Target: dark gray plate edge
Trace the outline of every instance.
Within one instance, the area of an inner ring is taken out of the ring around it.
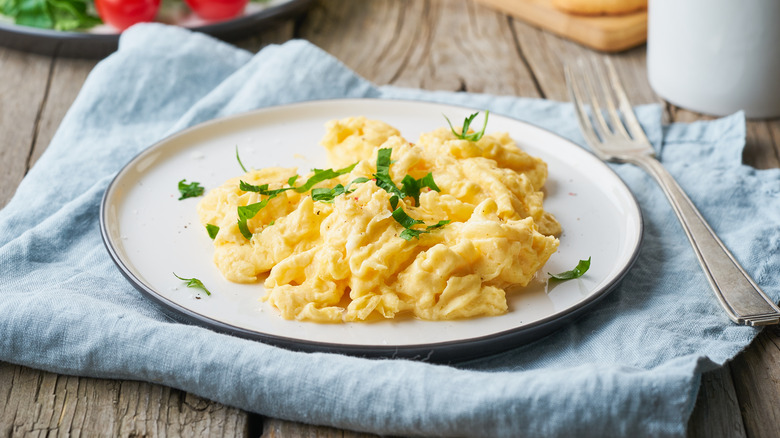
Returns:
[[[370,346],[321,342],[286,337],[249,330],[212,319],[169,300],[136,278],[120,258],[108,234],[107,216],[108,198],[114,185],[122,173],[148,151],[176,136],[232,118],[248,116],[257,112],[272,111],[279,108],[355,100],[366,101],[388,101],[451,106],[470,111],[480,111],[469,107],[436,102],[395,99],[368,99],[322,99],[267,107],[207,121],[185,129],[162,139],[140,152],[119,170],[107,187],[101,200],[99,219],[102,240],[110,256],[122,274],[132,285],[166,314],[177,321],[192,324],[218,332],[253,340],[295,351],[310,352],[337,353],[368,358],[399,358],[438,363],[455,363],[500,353],[545,336],[578,318],[617,287],[637,260],[644,239],[644,219],[636,197],[618,174],[591,152],[571,141],[543,127],[502,114],[502,116],[543,131],[590,154],[623,185],[633,202],[639,221],[638,239],[628,262],[613,280],[573,307],[520,327],[479,337],[446,342],[397,346],[375,345]]]

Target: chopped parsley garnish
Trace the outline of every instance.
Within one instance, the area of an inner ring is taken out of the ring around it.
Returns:
[[[333,202],[337,196],[353,192],[351,185],[368,182],[369,178],[357,177],[346,185],[338,184],[331,188],[313,188],[318,183],[339,177],[352,171],[358,162],[341,169],[313,169],[313,174],[304,184],[295,187],[298,175],[293,176],[287,180],[288,187],[270,190],[269,184],[255,185],[240,181],[239,186],[240,190],[247,192],[252,192],[267,196],[262,201],[244,206],[238,207],[238,229],[246,239],[252,239],[252,234],[247,225],[247,221],[255,217],[261,209],[267,206],[269,201],[285,191],[292,190],[298,193],[304,193],[310,190],[313,201],[329,203]],[[390,177],[390,171],[392,148],[382,148],[377,151],[377,171],[373,176],[377,185],[391,195],[390,202],[393,211],[392,216],[405,228],[399,236],[406,240],[417,238],[421,235],[442,227],[451,221],[445,220],[440,221],[436,224],[420,228],[411,228],[416,225],[424,225],[423,221],[416,220],[407,215],[398,204],[400,200],[409,197],[414,199],[415,205],[419,205],[419,197],[423,188],[440,191],[430,172],[418,180],[407,174],[404,178],[400,189]]]
[[[552,278],[558,280],[568,280],[578,278],[587,272],[590,266],[591,258],[590,256],[587,260],[580,260],[576,267],[572,270],[564,272],[557,274],[547,273]]]
[[[314,188],[311,190],[312,198],[315,201],[330,203],[334,202],[335,198],[340,195],[352,193],[356,189],[350,190],[350,187],[354,184],[363,183],[369,181],[369,179],[364,177],[359,177],[348,183],[346,187],[341,184],[336,185],[332,188]]]
[[[211,239],[214,240],[219,231],[220,228],[217,226],[212,224],[208,224],[205,226],[208,234]]]
[[[392,215],[395,220],[405,228],[401,233],[399,237],[407,241],[413,238],[418,238],[422,234],[430,233],[432,230],[440,228],[449,223],[449,220],[441,220],[436,224],[428,226],[423,229],[413,229],[412,227],[420,224],[424,224],[424,221],[411,218],[400,206],[393,211]]]
[[[375,177],[377,186],[383,189],[391,195],[391,205],[393,209],[396,209],[399,200],[408,197],[412,197],[415,201],[415,205],[419,205],[419,196],[422,188],[429,187],[431,190],[440,191],[433,178],[433,176],[430,172],[420,179],[416,179],[407,174],[402,181],[402,187],[398,188],[391,178],[389,172],[389,168],[392,162],[391,158],[392,148],[383,148],[378,151],[377,156],[377,173],[373,175]]]
[[[183,281],[187,282],[187,287],[194,288],[198,288],[203,290],[206,294],[210,296],[211,294],[210,292],[199,279],[195,278],[183,278],[174,273],[172,274],[179,279]]]
[[[247,173],[248,172],[241,160],[239,154],[238,147],[237,144],[235,150],[236,154],[236,158],[240,166],[245,173]]]
[[[479,113],[478,112],[470,115],[469,117],[465,118],[462,128],[462,132],[460,134],[455,130],[447,116],[445,114],[444,116],[448,123],[453,134],[458,138],[475,142],[479,140],[484,136],[486,127],[488,121],[489,111],[485,111],[484,123],[482,128],[480,131],[469,134],[468,132],[470,128],[471,124]]]
[[[186,179],[182,179],[182,180],[178,182],[178,189],[181,195],[177,200],[182,200],[188,198],[202,196],[204,189],[199,182],[194,182],[187,184]]]
[[[327,201],[330,191],[335,189],[340,186],[343,191],[339,194],[346,192],[346,188],[339,184],[332,189],[312,189],[317,183],[332,179],[345,174],[351,172],[358,163],[357,162],[349,166],[338,170],[330,169],[313,169],[314,174],[301,186],[295,187],[294,184],[299,176],[295,175],[287,180],[289,187],[271,190],[268,189],[269,185],[265,184],[256,186],[240,180],[239,186],[240,190],[257,193],[268,197],[262,201],[244,206],[238,207],[238,224],[239,230],[246,239],[251,239],[252,233],[248,228],[247,221],[257,215],[257,213],[267,205],[269,201],[285,191],[292,190],[301,193],[312,190],[312,196],[314,200],[323,200]],[[367,179],[356,178],[348,186],[354,183],[367,181]],[[315,190],[316,192],[319,199],[314,198]]]
[[[358,161],[349,166],[338,170],[328,169],[323,170],[319,169],[313,169],[314,175],[310,178],[301,186],[294,188],[296,192],[303,193],[311,189],[316,184],[351,172],[358,163]]]
[[[248,228],[247,221],[257,215],[258,212],[267,205],[269,201],[278,195],[278,194],[269,195],[269,197],[259,202],[247,205],[248,206],[241,206],[237,208],[238,216],[238,225],[240,233],[247,239],[251,239],[252,235],[251,231]]]
[[[391,196],[396,198],[395,201],[391,198],[392,205],[395,210],[399,198],[401,199],[405,197],[404,193],[396,185],[392,180],[389,173],[389,169],[391,162],[392,148],[383,148],[378,150],[377,155],[377,173],[373,175],[376,181],[376,185],[390,194]]]
[[[419,179],[415,179],[409,175],[406,175],[402,181],[402,191],[404,195],[412,197],[415,201],[415,206],[419,205],[419,198],[421,189],[427,187],[435,191],[439,192],[441,191],[434,181],[432,173],[430,173]]]

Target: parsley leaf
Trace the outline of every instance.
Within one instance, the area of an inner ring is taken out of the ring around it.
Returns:
[[[283,188],[272,190],[268,189],[268,184],[257,186],[247,183],[240,179],[239,189],[243,191],[248,192],[253,192],[269,196],[274,197],[278,195],[283,192],[294,189],[292,187]]]
[[[188,198],[202,196],[204,189],[199,182],[193,182],[189,184],[186,183],[186,179],[182,179],[182,180],[178,182],[178,189],[182,195],[177,200],[182,200]]]
[[[315,201],[330,203],[334,202],[335,198],[340,195],[352,193],[356,189],[350,190],[350,187],[354,184],[363,183],[369,181],[369,179],[364,177],[359,177],[348,183],[346,187],[341,184],[339,184],[330,189],[326,188],[313,188],[311,192],[312,194],[312,199]]]
[[[187,287],[194,288],[198,288],[203,290],[206,294],[210,296],[211,294],[210,292],[199,279],[195,278],[183,278],[174,273],[172,274],[179,279],[187,282]]]
[[[481,131],[476,132],[469,134],[468,132],[471,124],[475,118],[479,113],[472,114],[465,119],[463,124],[461,133],[456,132],[456,131],[449,120],[445,114],[444,116],[450,128],[454,135],[458,138],[475,142],[479,140],[484,136],[488,120],[489,112],[486,109],[485,114],[484,123]]]
[[[547,273],[550,277],[556,280],[568,280],[578,278],[587,272],[590,266],[591,258],[590,256],[587,260],[580,260],[576,267],[572,270],[564,272],[557,274]]]
[[[429,172],[427,175],[419,179],[415,179],[409,175],[406,175],[402,181],[402,188],[401,190],[405,196],[411,196],[415,201],[415,205],[419,205],[419,198],[422,188],[427,187],[438,192],[441,191],[434,181],[432,173]]]
[[[391,162],[391,158],[392,148],[383,148],[378,150],[377,155],[377,173],[373,175],[376,180],[376,185],[390,194],[396,196],[401,199],[405,197],[404,193],[400,190],[392,180],[389,173],[389,169]]]
[[[236,154],[236,158],[240,166],[245,173],[247,173],[248,172],[241,160],[239,154],[238,146],[236,144],[235,150]]]
[[[206,228],[208,234],[211,239],[214,240],[220,229],[221,228],[217,226],[212,224],[206,224],[205,228]]]
[[[397,207],[392,213],[394,219],[405,228],[399,235],[402,239],[409,241],[413,238],[418,238],[422,234],[430,233],[432,230],[441,228],[451,222],[448,220],[442,220],[435,224],[428,226],[424,229],[413,229],[412,226],[422,224],[424,224],[424,221],[411,218],[407,213],[403,211],[401,207]]]
[[[415,205],[419,205],[419,198],[421,189],[427,187],[436,191],[440,191],[433,178],[433,176],[430,172],[420,179],[416,179],[409,175],[405,176],[402,181],[402,186],[400,189],[392,180],[389,173],[389,168],[392,162],[390,158],[392,152],[392,148],[383,148],[378,151],[377,156],[377,173],[373,175],[376,180],[377,186],[383,189],[391,195],[390,203],[393,209],[396,209],[399,200],[408,197],[412,197],[415,201]]]
[[[332,189],[312,189],[314,185],[320,182],[335,178],[344,174],[351,172],[358,163],[357,162],[349,166],[338,170],[328,169],[313,169],[314,175],[307,180],[302,186],[295,187],[293,186],[299,176],[297,174],[287,180],[289,187],[284,187],[279,189],[269,190],[269,184],[253,185],[240,180],[239,185],[240,190],[248,192],[254,192],[268,197],[262,201],[244,206],[238,207],[238,224],[239,230],[246,239],[251,239],[252,233],[248,228],[247,221],[252,218],[263,208],[267,205],[269,201],[285,191],[292,190],[301,193],[312,190],[312,198],[315,200],[321,200],[325,202],[332,201],[331,191],[339,191],[335,196],[347,192],[341,183]],[[349,184],[368,181],[366,178],[357,178]]]
[[[329,189],[327,188],[315,188],[311,190],[312,199],[315,201],[330,203],[334,202],[335,197],[345,193],[345,187],[341,184],[339,184],[334,187]]]
[[[357,161],[351,165],[341,169],[336,170],[330,169],[320,170],[322,169],[313,169],[314,175],[307,180],[302,186],[294,187],[294,190],[299,193],[303,193],[311,189],[315,185],[320,182],[335,178],[345,174],[351,172],[358,163]]]
[[[259,202],[236,208],[239,216],[238,223],[239,230],[246,239],[251,239],[252,234],[247,225],[247,221],[257,215],[258,212],[267,205],[270,200],[277,196],[277,193]]]

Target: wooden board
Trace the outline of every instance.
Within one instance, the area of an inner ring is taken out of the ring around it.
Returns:
[[[628,49],[643,44],[647,37],[647,10],[616,16],[581,16],[569,14],[555,8],[549,0],[476,0],[529,23],[593,49],[608,52],[616,52]]]

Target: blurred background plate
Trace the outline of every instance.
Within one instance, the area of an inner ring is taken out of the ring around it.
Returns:
[[[67,57],[90,58],[102,58],[116,50],[120,33],[117,30],[105,24],[85,31],[60,31],[16,25],[0,15],[0,45],[29,52]],[[308,8],[313,0],[271,0],[266,2],[250,2],[242,16],[221,22],[207,22],[198,18],[188,11],[183,2],[174,5],[161,12],[160,22],[178,25],[228,41],[242,38],[257,32],[259,26],[266,26],[277,20],[282,20],[301,13]]]

